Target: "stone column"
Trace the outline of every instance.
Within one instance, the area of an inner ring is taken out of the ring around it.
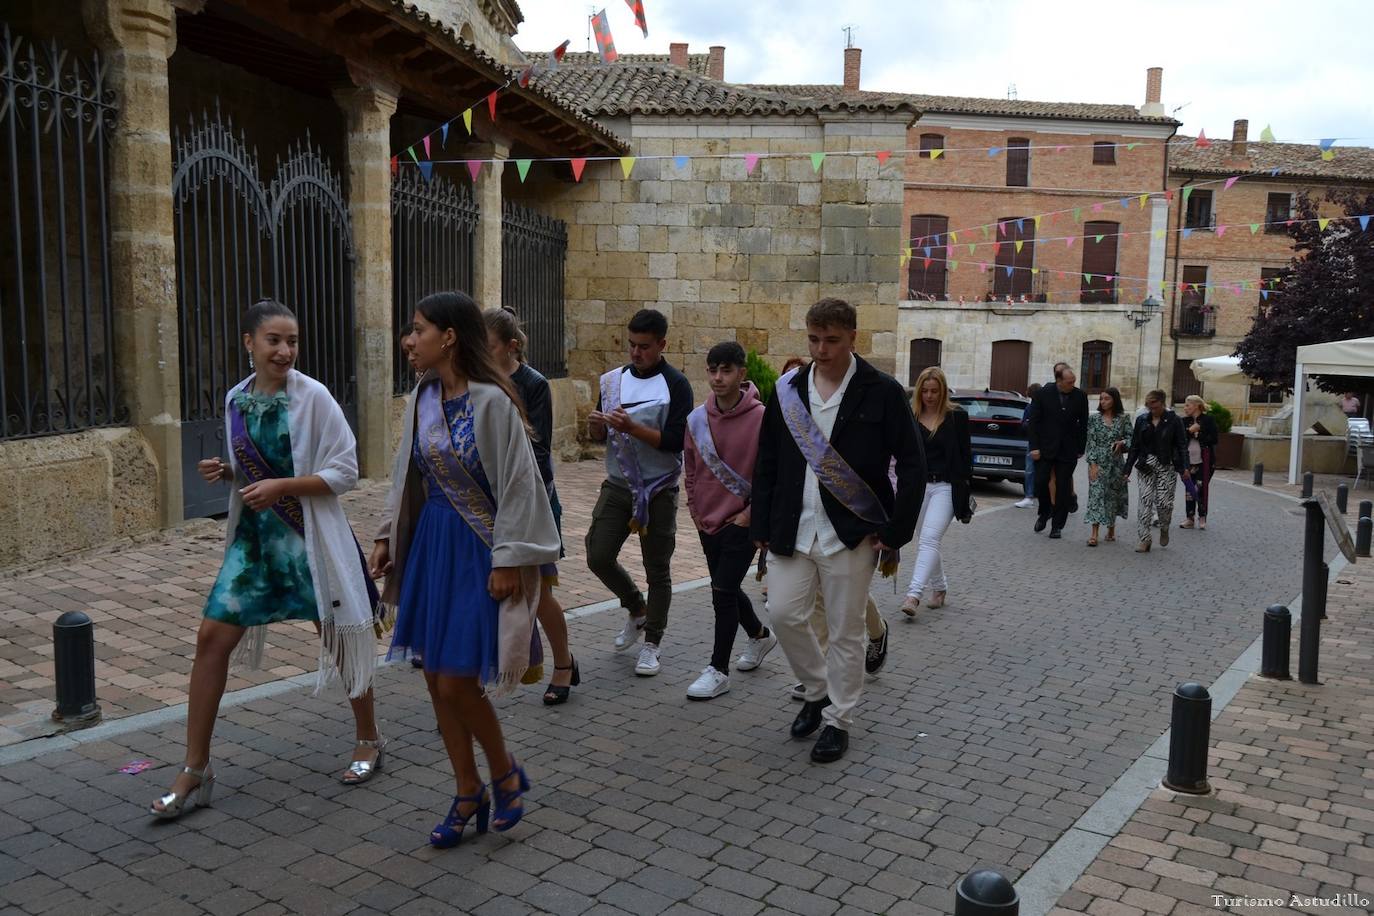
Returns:
[[[371,478],[387,475],[394,446],[391,433],[393,330],[392,323],[392,248],[390,146],[390,120],[397,107],[398,86],[350,65],[350,74],[356,86],[336,90],[335,98],[347,118],[348,197],[354,250],[355,339],[360,473]]]
[[[130,422],[149,443],[157,463],[157,519],[163,527],[183,521],[182,460],[180,421],[179,348],[167,61],[175,47],[175,4],[170,0],[83,0],[82,11],[88,33],[109,64],[109,83],[119,99],[118,124],[111,138],[109,173],[109,209],[111,260],[111,293],[114,306],[114,357],[119,388],[130,415]]]
[[[1152,295],[1163,304],[1158,317],[1145,326],[1144,353],[1140,373],[1142,390],[1137,393],[1137,402],[1141,401],[1145,392],[1157,386],[1169,391],[1172,372],[1172,361],[1164,355],[1165,342],[1171,339],[1165,329],[1171,320],[1168,290],[1161,291],[1159,284],[1165,277],[1168,232],[1164,232],[1163,237],[1157,237],[1160,230],[1167,230],[1170,210],[1169,203],[1162,195],[1151,197],[1151,239],[1147,275],[1149,282],[1145,296]]]
[[[482,308],[499,307],[502,303],[502,214],[503,206],[502,183],[503,171],[510,152],[510,144],[502,139],[468,146],[466,154],[473,158],[494,160],[489,170],[484,168],[474,186],[474,198],[477,204],[479,217],[475,237],[473,297]]]

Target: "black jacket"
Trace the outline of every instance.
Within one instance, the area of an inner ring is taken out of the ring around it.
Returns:
[[[1171,466],[1181,474],[1187,467],[1187,434],[1180,418],[1171,410],[1165,410],[1158,426],[1152,423],[1151,414],[1147,412],[1136,419],[1124,472],[1128,476],[1137,463],[1142,463],[1146,454],[1153,454],[1162,465]]]
[[[1029,450],[1040,452],[1041,460],[1055,460],[1074,461],[1086,451],[1088,404],[1086,395],[1076,387],[1069,392],[1065,403],[1061,406],[1060,393],[1056,384],[1048,384],[1041,388],[1032,400],[1027,418]]]
[[[874,491],[890,519],[881,527],[864,521],[847,509],[822,485],[819,490],[822,504],[841,541],[851,550],[874,533],[888,546],[897,549],[911,541],[923,501],[926,479],[924,455],[904,389],[895,379],[879,371],[856,355],[857,368],[841,401],[829,443]],[[767,404],[761,430],[760,447],[753,478],[751,536],[756,541],[767,542],[771,551],[781,556],[793,555],[802,507],[806,462],[784,422],[776,390]],[[809,366],[797,371],[791,382],[809,412]],[[897,490],[894,495],[889,475],[889,464],[896,457]]]
[[[925,448],[929,475],[939,473],[951,486],[951,494],[955,517],[966,522],[971,518],[968,508],[972,473],[972,450],[968,415],[962,408],[956,406],[929,440],[918,423],[917,429],[924,447],[932,441],[940,448],[941,460],[937,461],[932,455],[936,454],[929,448]]]

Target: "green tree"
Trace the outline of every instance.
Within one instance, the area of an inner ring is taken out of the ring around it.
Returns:
[[[779,373],[753,349],[747,352],[746,365],[749,380],[753,382],[758,391],[760,400],[766,403],[771,398]]]

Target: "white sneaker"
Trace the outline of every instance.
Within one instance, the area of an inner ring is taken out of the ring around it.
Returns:
[[[688,699],[703,700],[713,698],[729,691],[729,676],[708,665],[702,673],[689,687],[687,691]],[[647,646],[644,651],[649,651]]]
[[[789,691],[789,695],[795,700],[804,701],[806,692],[805,686],[801,683],[797,683],[792,686]]]
[[[634,670],[638,676],[653,676],[658,674],[661,666],[659,661],[660,651],[656,645],[646,642],[641,650]]]
[[[615,648],[620,651],[624,651],[637,643],[643,634],[648,615],[637,616],[627,614],[627,621],[623,629],[616,636],[614,642]]]
[[[749,639],[744,649],[737,659],[736,664],[737,669],[743,671],[755,670],[759,667],[766,656],[777,644],[776,636],[770,631],[768,635],[759,639]]]
[[[1032,498],[1027,497],[1018,501],[1013,505],[1017,508],[1029,508],[1035,505],[1037,501]]]

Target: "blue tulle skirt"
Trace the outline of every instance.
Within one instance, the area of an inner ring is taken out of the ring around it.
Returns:
[[[392,645],[387,657],[420,654],[426,672],[458,677],[474,677],[485,683],[495,680],[499,669],[498,628],[499,606],[486,590],[492,567],[490,550],[436,488],[423,506],[405,562]]]

